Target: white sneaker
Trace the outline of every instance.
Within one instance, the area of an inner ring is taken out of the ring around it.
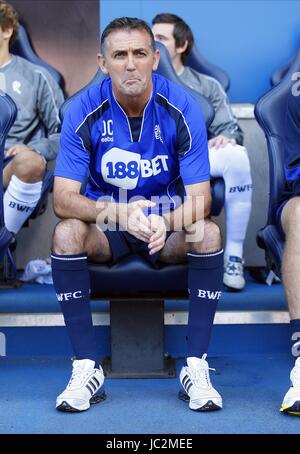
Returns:
[[[182,368],[180,375],[180,381],[189,398],[189,404],[189,408],[196,411],[210,411],[222,409],[222,399],[220,395],[213,387],[210,381],[209,372],[209,367],[206,358],[206,354],[201,358],[191,357],[186,359],[188,366]],[[188,400],[183,398],[179,395],[182,400]]]
[[[244,270],[244,262],[242,258],[235,256],[226,256],[224,260],[224,268],[223,283],[228,287],[235,290],[241,290],[245,287]]]
[[[282,403],[280,410],[281,412],[286,413],[292,415],[300,416],[300,356],[296,361],[294,366],[290,374],[291,386],[285,396]]]
[[[56,409],[61,411],[70,412],[75,412],[89,409],[91,403],[97,403],[105,399],[106,397],[103,389],[101,389],[104,382],[104,374],[102,368],[99,369],[95,368],[95,362],[89,359],[73,360],[73,370],[71,378],[66,388],[56,399]]]

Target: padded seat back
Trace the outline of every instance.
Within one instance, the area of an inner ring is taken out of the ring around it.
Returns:
[[[47,69],[54,79],[63,90],[64,86],[64,81],[62,75],[53,67],[37,56],[30,41],[29,37],[23,25],[21,25],[19,29],[19,35],[17,39],[10,49],[11,53],[19,56],[35,64],[43,67]]]
[[[286,132],[285,127],[287,103],[288,96],[292,86],[296,82],[292,78],[294,73],[300,71],[300,48],[294,59],[293,63],[280,83],[260,98],[255,107],[255,116],[257,120],[264,132],[267,140],[270,166],[270,199],[268,215],[268,223],[275,223],[276,219],[276,210],[281,199],[285,186],[285,179],[283,158],[284,154],[284,139]]]
[[[156,46],[160,53],[160,59],[158,67],[157,72],[168,79],[184,88],[187,92],[193,96],[199,105],[201,109],[204,120],[207,128],[209,127],[212,122],[214,118],[214,110],[209,100],[204,97],[194,90],[186,86],[181,80],[174,69],[169,53],[166,47],[160,42],[155,42]]]
[[[207,61],[203,55],[200,52],[195,44],[192,49],[185,62],[185,66],[189,66],[199,72],[214,78],[220,82],[226,92],[229,90],[230,84],[230,80],[228,74],[223,70],[217,66]]]
[[[264,132],[266,137],[268,149],[270,179],[268,216],[266,226],[259,231],[257,237],[257,244],[266,251],[266,257],[268,268],[274,269],[280,277],[281,272],[281,264],[284,247],[284,240],[280,234],[277,226],[276,211],[282,199],[286,184],[284,168],[284,144],[287,126],[286,122],[287,102],[292,86],[296,82],[293,78],[294,73],[300,71],[300,48],[288,71],[280,83],[259,99],[255,107],[255,115],[257,120]],[[300,136],[299,138],[299,150],[300,148]]]

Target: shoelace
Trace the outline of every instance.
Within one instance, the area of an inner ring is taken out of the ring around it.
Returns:
[[[207,367],[201,367],[203,368],[191,369],[190,367],[190,371],[192,378],[192,379],[196,387],[205,389],[209,388],[213,387],[212,386],[209,375],[209,370],[216,372],[216,369]]]
[[[230,275],[239,276],[243,275],[243,263],[227,261],[225,267],[225,272]]]
[[[72,375],[69,382],[67,386],[67,389],[70,389],[75,388],[82,385],[82,384],[87,377],[90,373],[90,371],[83,371],[78,363],[77,363],[73,365],[73,368]]]

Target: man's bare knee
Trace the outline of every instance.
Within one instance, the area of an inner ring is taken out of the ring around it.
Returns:
[[[288,236],[291,234],[296,234],[298,238],[298,233],[300,229],[300,197],[295,197],[289,200],[283,209],[281,219],[284,232]]]
[[[195,253],[212,253],[220,250],[222,246],[221,234],[218,225],[209,219],[206,219],[204,223],[201,236],[198,241],[189,242],[188,245],[189,251]]]
[[[45,171],[46,164],[44,158],[38,154],[32,151],[28,151],[18,154],[13,161],[13,174],[17,176],[21,180],[26,183],[34,183],[42,180],[44,175]]]
[[[84,247],[87,235],[88,235],[88,225],[82,221],[75,219],[68,219],[60,222],[56,225],[53,236],[53,240],[52,249],[54,253],[62,255],[67,255],[78,254],[84,252]]]

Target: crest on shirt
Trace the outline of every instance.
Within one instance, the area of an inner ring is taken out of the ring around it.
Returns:
[[[20,95],[22,94],[21,89],[21,82],[16,80],[12,82],[12,90]]]
[[[155,139],[158,140],[162,141],[160,142],[163,143],[163,141],[161,135],[161,130],[159,125],[157,125],[159,124],[155,125],[154,130]]]

